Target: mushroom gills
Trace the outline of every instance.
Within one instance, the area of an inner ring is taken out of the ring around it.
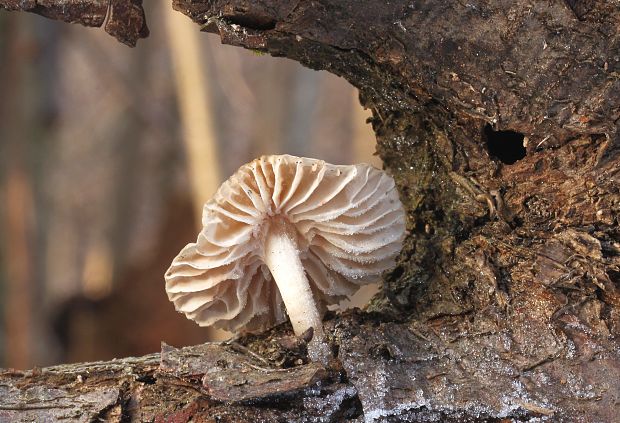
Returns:
[[[311,358],[325,363],[330,356],[321,319],[328,305],[333,305],[353,294],[360,286],[379,281],[383,272],[393,267],[404,237],[405,229],[405,214],[393,179],[386,173],[363,163],[346,166],[329,164],[321,160],[284,155],[262,157],[240,167],[205,205],[202,220],[203,227],[195,243],[189,244],[180,252],[165,275],[168,296],[178,310],[202,326],[213,326],[238,333],[256,333],[284,322],[288,314],[296,334],[300,336],[313,327],[313,337],[307,347]]]

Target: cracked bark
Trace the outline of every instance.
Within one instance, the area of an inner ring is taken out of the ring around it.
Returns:
[[[40,404],[47,386],[74,393],[77,375],[96,375],[80,382],[84,393],[101,392],[92,412],[96,416],[129,415],[138,420],[303,421],[448,421],[548,420],[553,421],[613,421],[620,410],[620,238],[618,215],[620,208],[620,76],[620,7],[617,1],[495,2],[320,1],[174,0],[174,7],[192,18],[202,29],[219,35],[223,42],[297,60],[307,66],[340,74],[360,89],[362,103],[373,111],[372,123],[386,168],[395,176],[409,217],[409,234],[397,268],[386,277],[383,296],[374,300],[370,313],[346,313],[326,321],[326,332],[338,355],[329,370],[303,363],[303,349],[286,337],[283,327],[259,337],[240,339],[237,347],[208,345],[169,352],[136,360],[54,368],[27,374],[6,373],[0,377],[0,389],[11,389],[18,405]]]

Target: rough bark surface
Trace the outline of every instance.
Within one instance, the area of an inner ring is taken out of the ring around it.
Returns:
[[[119,41],[132,47],[136,45],[138,39],[147,37],[149,33],[141,0],[0,0],[0,10],[5,9],[11,11],[25,11],[35,13],[51,19],[60,20],[70,23],[77,23],[85,26],[94,27],[104,26],[105,31]]]
[[[526,1],[294,1],[174,0],[174,7],[227,43],[294,59],[315,69],[325,69],[342,76],[360,89],[362,103],[372,109],[379,154],[397,181],[409,218],[409,234],[398,267],[386,277],[384,296],[373,301],[371,313],[348,313],[328,319],[325,328],[337,356],[328,370],[304,362],[303,346],[284,336],[285,327],[226,346],[211,345],[175,350],[137,360],[48,369],[30,374],[7,373],[0,377],[0,387],[17,399],[3,410],[11,414],[30,404],[49,405],[45,385],[73,394],[84,391],[83,419],[124,414],[137,419],[171,421],[502,421],[614,421],[620,413],[620,150],[620,1]],[[60,401],[59,411],[71,408]],[[63,402],[62,391],[53,397]]]

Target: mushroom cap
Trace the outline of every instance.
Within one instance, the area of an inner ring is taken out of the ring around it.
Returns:
[[[187,244],[173,261],[165,276],[167,294],[177,310],[202,326],[213,326],[234,332],[258,332],[287,320],[285,309],[277,287],[263,259],[265,235],[276,217],[284,218],[294,227],[299,254],[320,312],[324,313],[327,304],[334,304],[352,295],[363,285],[378,281],[382,272],[394,267],[394,261],[401,248],[405,230],[405,214],[392,178],[386,173],[367,164],[345,165],[332,165],[321,160],[284,155],[273,155],[262,157],[244,165],[221,186],[213,198],[204,205],[202,221],[203,226],[196,243]]]

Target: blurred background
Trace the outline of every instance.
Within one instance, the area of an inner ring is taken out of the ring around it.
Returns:
[[[169,0],[145,3],[151,35],[132,49],[120,44],[102,30],[55,22],[31,14],[0,12],[0,367],[26,368],[65,362],[100,360],[159,351],[161,340],[178,347],[223,337],[221,333],[199,327],[175,312],[164,291],[163,274],[182,246],[196,239],[202,205],[225,179],[241,165],[263,154],[287,153],[319,158],[335,163],[369,162],[381,167],[374,154],[374,136],[366,120],[370,114],[359,106],[357,91],[341,78],[304,68],[290,60],[266,56],[220,44],[218,36],[201,34],[188,18],[169,10]],[[360,294],[361,305],[372,291],[372,286]]]

